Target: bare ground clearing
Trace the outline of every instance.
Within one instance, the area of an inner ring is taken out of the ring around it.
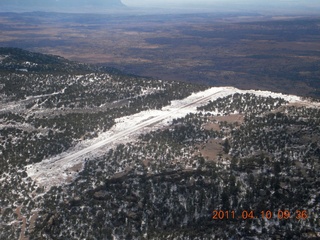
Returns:
[[[222,147],[222,142],[224,142],[220,139],[209,139],[206,143],[201,146],[200,147],[200,152],[203,157],[209,161],[212,161],[217,162],[217,160],[220,153],[222,157],[222,152],[223,148]]]

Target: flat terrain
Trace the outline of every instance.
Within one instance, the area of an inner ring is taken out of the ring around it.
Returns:
[[[284,16],[270,17],[258,15],[216,14],[144,15],[131,14],[125,15],[67,14],[42,13],[38,12],[21,14],[5,13],[0,13],[0,29],[1,35],[0,46],[11,47],[19,47],[24,49],[63,56],[68,59],[91,63],[98,63],[118,68],[127,72],[145,76],[150,76],[166,80],[178,80],[207,83],[213,86],[222,86],[229,85],[245,89],[251,88],[318,97],[320,96],[320,19],[316,17],[288,17]]]

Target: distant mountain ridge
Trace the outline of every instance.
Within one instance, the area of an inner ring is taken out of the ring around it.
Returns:
[[[62,0],[48,0],[44,1],[40,0],[24,0],[26,1],[18,0],[4,0],[0,1],[0,5],[1,11],[40,11],[38,10],[45,11],[61,11],[65,12],[72,11],[80,11],[78,12],[89,10],[95,10],[102,11],[107,10],[111,8],[122,8],[126,6],[119,0]]]
[[[93,65],[85,64],[71,61],[59,56],[37,53],[17,48],[12,48],[0,47],[0,73],[19,73],[23,72],[36,73],[72,73],[76,72],[78,73],[101,72],[109,72],[121,74],[119,70],[113,68],[107,67],[101,67]]]

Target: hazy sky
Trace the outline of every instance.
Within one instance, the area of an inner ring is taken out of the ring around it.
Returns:
[[[272,8],[282,7],[295,8],[299,9],[300,8],[320,8],[320,0],[121,0],[125,5],[135,7],[163,7],[163,8],[171,6],[172,7],[189,7],[204,8],[210,6],[218,6],[228,8],[240,7],[257,8],[269,7]]]
[[[309,12],[320,15],[320,0],[122,0],[122,2],[130,8],[145,8],[149,13],[153,8],[172,9],[192,9],[190,10],[202,9],[210,11],[231,11],[260,12],[267,11],[272,13]],[[116,0],[0,0],[0,11],[13,11],[18,10],[35,11],[39,10],[50,11],[68,11],[67,6],[72,6],[72,10],[82,12],[89,4],[93,10],[104,10],[109,8],[107,7],[102,7],[107,3],[116,2]]]

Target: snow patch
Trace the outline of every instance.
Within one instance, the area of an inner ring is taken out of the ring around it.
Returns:
[[[268,91],[242,90],[232,87],[213,87],[204,91],[195,93],[184,99],[172,101],[170,105],[162,108],[161,110],[153,110],[143,111],[133,115],[123,117],[116,119],[116,124],[109,130],[101,134],[96,138],[89,140],[82,141],[74,147],[63,153],[45,160],[39,163],[27,166],[27,170],[28,176],[44,187],[49,190],[51,186],[61,185],[76,177],[77,172],[70,169],[76,165],[82,164],[86,161],[102,156],[108,150],[115,147],[119,144],[124,144],[135,141],[140,134],[150,132],[153,130],[159,129],[170,124],[173,119],[184,117],[189,113],[197,113],[197,108],[206,104],[211,101],[237,93],[251,93],[258,96],[278,98],[282,98],[292,103],[297,102],[302,102],[301,98],[297,96],[275,93]]]

